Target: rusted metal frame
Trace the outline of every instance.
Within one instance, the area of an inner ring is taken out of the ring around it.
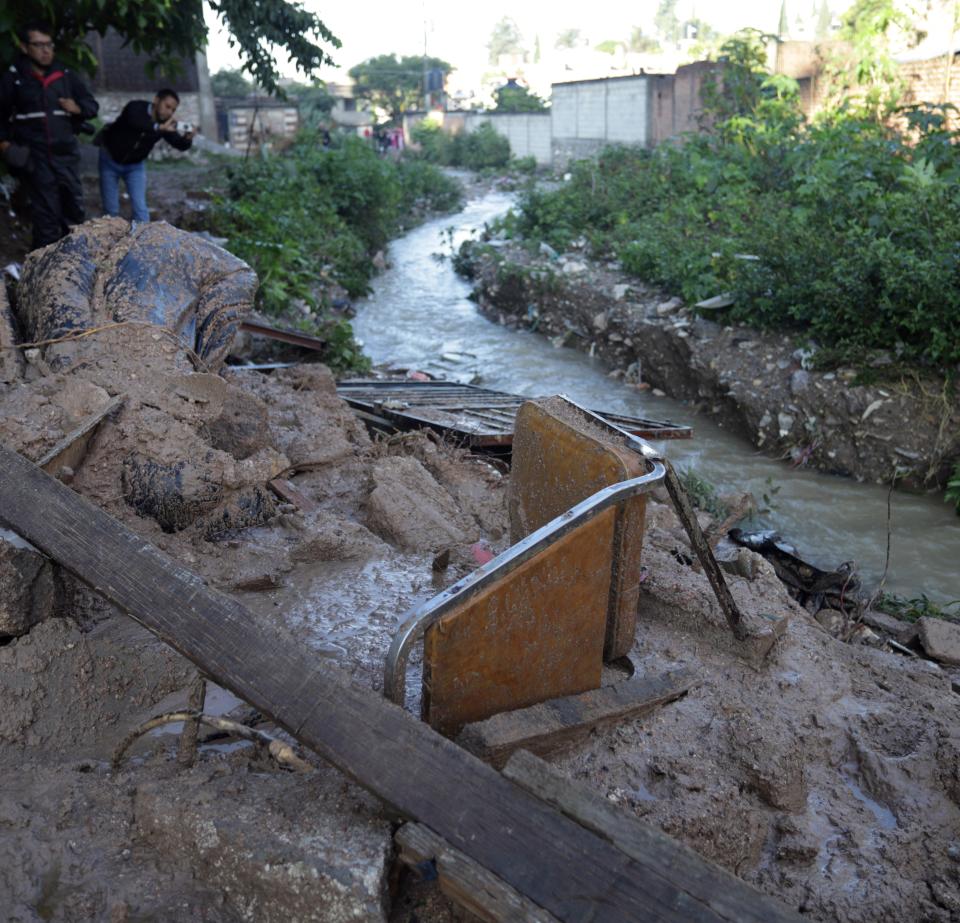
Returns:
[[[537,530],[446,590],[412,610],[395,635],[386,659],[384,681],[385,695],[397,704],[404,704],[407,662],[413,645],[423,637],[428,628],[450,610],[474,597],[488,586],[504,577],[573,530],[605,510],[630,498],[654,489],[663,481],[666,471],[662,460],[652,458],[645,450],[642,455],[650,462],[651,470],[645,475],[604,488]],[[655,455],[654,449],[644,444],[644,448]],[[628,439],[641,442],[628,434],[622,434]]]
[[[326,341],[315,337],[283,330],[271,326],[249,321],[243,321],[238,329],[252,334],[318,351],[324,351],[327,347]]]

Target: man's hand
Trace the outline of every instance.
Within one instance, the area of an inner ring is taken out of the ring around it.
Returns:
[[[0,141],[0,155],[4,154],[10,146],[11,142],[7,141]]]
[[[158,124],[158,130],[164,132],[175,132],[177,123],[175,119],[171,117],[171,118],[164,122]]]
[[[58,101],[60,108],[72,115],[81,115],[81,109],[77,103],[71,98],[59,98]]]

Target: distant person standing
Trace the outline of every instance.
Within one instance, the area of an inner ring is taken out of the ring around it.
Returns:
[[[160,139],[183,152],[191,147],[193,136],[192,126],[177,123],[174,118],[180,100],[176,92],[168,87],[158,90],[152,102],[145,100],[134,100],[126,104],[119,117],[101,132],[99,167],[101,199],[104,213],[111,216],[119,216],[119,181],[123,179],[131,200],[134,221],[145,222],[150,220],[146,197],[146,158]]]
[[[84,221],[83,192],[79,172],[80,154],[76,134],[87,120],[97,115],[98,104],[81,80],[72,71],[55,61],[51,26],[41,22],[32,22],[19,31],[19,46],[22,53],[0,80],[0,150],[11,170],[26,189],[31,208],[34,249],[60,240],[72,225]]]

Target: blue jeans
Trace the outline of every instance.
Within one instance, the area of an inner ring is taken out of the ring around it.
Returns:
[[[116,163],[110,156],[105,147],[100,147],[99,166],[100,188],[103,210],[106,215],[119,216],[119,180],[123,178],[131,201],[134,221],[147,223],[150,219],[146,199],[146,161],[125,165]]]

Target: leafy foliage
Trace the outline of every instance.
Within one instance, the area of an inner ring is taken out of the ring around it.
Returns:
[[[0,34],[9,39],[0,43],[0,65],[6,65],[16,52],[15,33],[20,24],[38,18],[52,23],[59,59],[92,73],[98,63],[84,38],[93,31],[103,35],[112,28],[125,38],[135,51],[148,54],[158,67],[175,68],[177,60],[202,49],[207,41],[201,0],[75,0],[67,4],[60,0],[7,0],[0,8]],[[263,3],[258,0],[207,0],[209,6],[222,20],[228,32],[231,46],[238,49],[244,68],[267,93],[280,93],[274,49],[283,49],[299,71],[309,75],[325,63],[333,63],[326,48],[340,48],[340,42],[316,15],[304,9],[299,3],[281,0]]]
[[[689,138],[684,146],[666,145],[652,151],[609,147],[595,160],[576,162],[569,182],[552,192],[529,190],[506,226],[518,236],[545,241],[562,250],[575,238],[585,234],[596,252],[617,256],[627,271],[679,293],[691,302],[729,291],[736,298],[729,317],[759,327],[780,329],[819,343],[818,361],[866,361],[877,351],[885,351],[905,362],[948,369],[960,361],[960,134],[946,126],[944,107],[921,105],[902,110],[900,128],[881,125],[868,113],[840,109],[813,124],[803,123],[794,88],[782,79],[751,77],[748,69],[715,100],[720,119],[711,134]]]
[[[321,150],[319,137],[306,133],[284,155],[253,160],[227,170],[225,190],[215,201],[211,230],[228,238],[228,248],[256,269],[261,283],[258,299],[260,307],[269,314],[282,314],[296,301],[323,312],[325,287],[335,282],[354,297],[366,293],[373,268],[371,258],[388,239],[424,212],[453,210],[460,204],[460,186],[425,162],[397,162],[377,156],[362,140],[350,137],[329,151]],[[310,331],[327,339],[336,355],[327,358],[332,362],[353,360],[349,324],[337,318]]]
[[[477,170],[501,168],[509,164],[511,151],[509,141],[498,133],[489,123],[483,123],[472,132],[453,135],[445,134],[439,124],[425,119],[412,130],[413,140],[421,146],[423,158],[432,163],[448,166],[459,166]]]
[[[526,54],[523,44],[523,37],[515,21],[509,17],[503,17],[496,24],[487,43],[488,53],[488,60],[491,65],[497,65],[500,55]]]
[[[923,617],[931,617],[952,620],[960,620],[960,599],[941,604],[929,599],[926,594],[922,594],[918,597],[908,598],[895,594],[884,592],[875,603],[875,607],[880,611],[912,623]]]
[[[954,504],[958,515],[960,515],[960,460],[954,466],[953,473],[948,481],[945,496],[946,501]]]
[[[418,56],[405,56],[401,58],[394,54],[384,54],[366,60],[350,69],[349,73],[356,81],[356,92],[362,98],[370,100],[373,105],[387,112],[392,121],[398,121],[404,111],[417,108],[425,93],[424,78],[429,71],[439,70],[446,76],[452,69],[451,65],[439,58]]]
[[[244,97],[253,91],[253,83],[238,69],[222,69],[211,76],[211,84],[214,95],[218,97]]]
[[[549,105],[541,97],[521,85],[509,83],[495,91],[496,112],[540,112],[547,111]]]

